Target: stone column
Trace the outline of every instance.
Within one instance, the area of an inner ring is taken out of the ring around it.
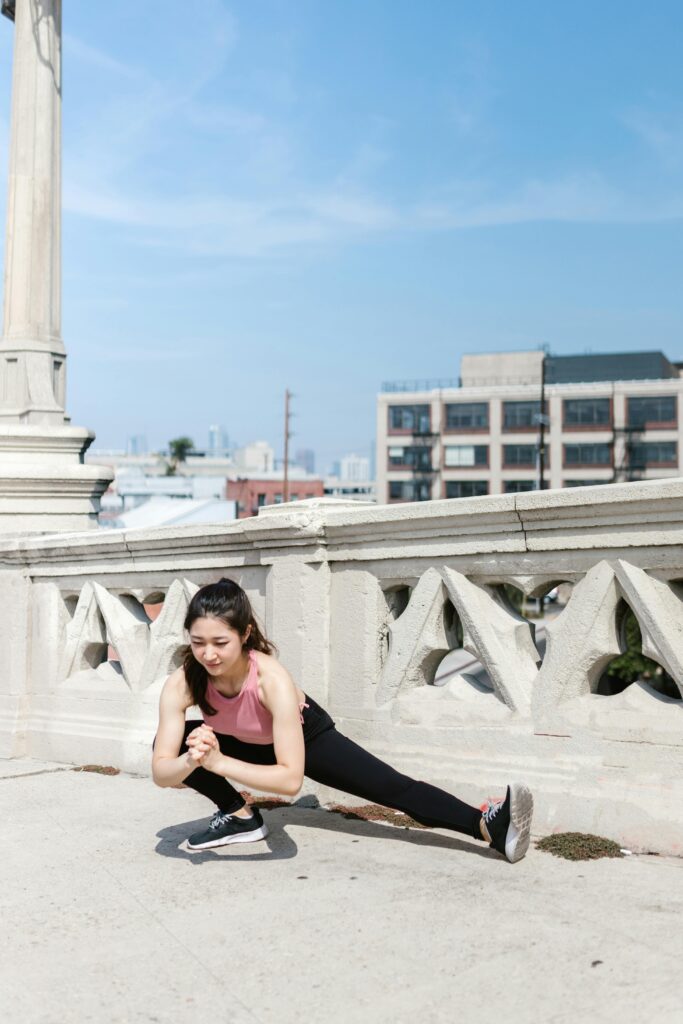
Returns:
[[[113,476],[109,469],[83,465],[83,455],[95,435],[86,429],[70,426],[65,410],[65,351],[61,333],[61,0],[16,0],[4,296],[4,323],[0,349],[0,533],[31,531],[49,532],[96,527],[100,497]],[[11,31],[10,25],[3,21],[0,28]]]
[[[65,351],[61,336],[61,0],[18,0],[16,11],[12,98],[9,185],[4,279],[4,323],[0,354],[0,421],[29,423],[65,423]]]

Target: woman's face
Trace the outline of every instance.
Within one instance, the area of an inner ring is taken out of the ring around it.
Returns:
[[[190,627],[189,633],[192,652],[195,658],[207,671],[210,675],[220,675],[233,668],[239,663],[243,653],[243,643],[248,633],[243,637],[234,629],[221,620],[213,617],[203,617],[195,620]]]

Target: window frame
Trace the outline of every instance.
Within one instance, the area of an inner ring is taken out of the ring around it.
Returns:
[[[431,407],[429,403],[407,403],[401,404],[398,403],[394,404],[389,404],[387,408],[387,434],[390,436],[409,436],[414,435],[418,436],[432,433],[432,420]],[[392,415],[394,411],[399,410],[412,410],[416,425],[413,427],[392,427]],[[427,429],[425,430],[419,428],[420,419],[425,413],[418,413],[417,410],[422,410],[426,410],[426,415]]]
[[[388,481],[389,486],[388,491],[388,503],[396,503],[419,502],[432,500],[431,487],[431,481],[400,480]],[[394,497],[391,493],[392,487],[400,487],[403,489],[407,486],[412,486],[413,490],[417,488],[426,490],[427,497],[403,497]]]
[[[658,395],[632,395],[626,397],[626,424],[628,428],[638,430],[670,430],[677,429],[678,423],[678,396],[675,394],[660,394]],[[631,411],[631,402],[661,401],[664,400],[669,400],[673,402],[674,412],[674,420],[660,420],[652,421],[648,420],[636,423],[632,422]]]
[[[601,397],[569,398],[562,398],[562,428],[564,432],[573,432],[609,430],[613,430],[613,398],[610,396],[599,396]],[[567,406],[571,403],[589,403],[606,402],[607,406],[608,420],[603,423],[572,423],[567,420]]]
[[[470,471],[474,469],[488,469],[490,466],[490,445],[452,444],[444,443],[442,451],[442,469],[445,471]],[[472,448],[474,451],[474,462],[470,464],[449,464],[446,460],[446,454],[449,449],[457,449],[459,448]],[[477,462],[477,450],[484,450],[485,454],[485,460]]]
[[[533,468],[538,464],[538,445],[525,443],[513,442],[512,444],[502,444],[502,469]],[[529,448],[533,449],[533,459],[529,462],[508,462],[506,448],[519,448]],[[546,444],[544,463],[547,469],[550,464],[550,452],[549,445]]]
[[[646,470],[653,468],[677,468],[679,463],[678,454],[678,445],[676,440],[668,440],[666,441],[641,441],[633,442],[632,446],[628,453],[629,457],[628,461],[630,469]],[[661,460],[655,461],[647,460],[643,462],[638,462],[632,461],[633,448],[637,447],[646,448],[654,446],[660,447],[664,445],[669,445],[673,446],[674,452],[674,456],[673,460]]]
[[[562,464],[563,468],[580,468],[586,466],[592,466],[610,468],[614,468],[614,445],[612,441],[606,442],[569,442],[563,441]],[[567,458],[567,448],[596,448],[602,446],[608,449],[609,460],[604,462],[590,461],[588,462],[584,461],[569,462]]]
[[[490,431],[490,402],[486,400],[479,402],[469,402],[463,401],[443,402],[443,434],[488,434]],[[486,422],[484,426],[462,425],[449,425],[449,409],[455,407],[480,407],[484,409]]]
[[[488,496],[490,492],[490,483],[488,479],[482,480],[468,480],[456,479],[454,480],[447,480],[443,482],[443,498],[450,500],[460,500],[470,498]],[[482,486],[486,489],[479,494],[459,495],[448,495],[448,489],[452,486],[464,486],[462,485]]]
[[[548,422],[548,414],[549,404],[547,398],[542,404],[540,399],[504,400],[501,404],[501,433],[538,433],[540,430],[540,423],[528,425],[518,425],[510,426],[506,425],[506,406],[536,405],[538,411],[534,414],[538,416],[543,415]],[[546,422],[546,431],[550,423]]]
[[[503,494],[528,493],[538,489],[536,479],[531,480],[525,479],[522,480],[514,479],[503,480]],[[508,486],[514,484],[520,484],[525,486],[512,488]],[[528,484],[531,486],[526,486]]]
[[[391,472],[405,469],[420,472],[433,472],[433,449],[427,445],[410,445],[390,445],[387,450],[387,471]],[[418,451],[425,457],[426,466],[410,461],[405,461],[405,455],[407,450]],[[399,462],[392,462],[392,457],[389,450],[395,447],[401,447],[403,450],[403,461]]]

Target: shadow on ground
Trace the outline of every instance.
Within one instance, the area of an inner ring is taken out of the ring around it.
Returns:
[[[264,819],[270,831],[265,842],[269,851],[256,853],[236,852],[243,849],[242,844],[201,851],[188,851],[184,845],[189,835],[206,824],[206,819],[198,819],[170,826],[157,832],[159,841],[154,851],[162,856],[187,860],[197,864],[221,860],[228,856],[233,860],[256,861],[290,859],[298,854],[297,843],[287,834],[286,826],[291,824],[368,839],[390,840],[425,847],[446,849],[469,853],[479,857],[500,859],[499,855],[486,846],[477,845],[474,841],[444,835],[435,831],[409,828],[346,818],[340,814],[321,809],[289,807],[264,812]]]

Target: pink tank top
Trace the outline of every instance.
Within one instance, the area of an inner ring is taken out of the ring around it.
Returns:
[[[248,675],[239,693],[233,697],[227,697],[221,694],[208,678],[206,694],[209,702],[216,710],[216,715],[208,715],[202,711],[203,720],[217,733],[232,736],[246,743],[265,745],[273,743],[272,715],[260,702],[258,692],[258,668],[255,653],[250,650]]]

